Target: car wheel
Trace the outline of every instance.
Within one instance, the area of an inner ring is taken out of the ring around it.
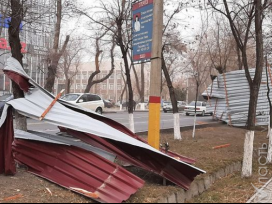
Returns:
[[[190,116],[190,114],[188,113],[186,113],[186,116]]]
[[[202,117],[206,116],[205,115],[205,111],[202,112]]]
[[[213,116],[215,114],[212,113],[209,115]]]
[[[100,114],[101,116],[103,113],[103,112],[102,108],[97,108],[96,113]]]
[[[164,113],[167,113],[166,109],[165,111],[164,109]]]

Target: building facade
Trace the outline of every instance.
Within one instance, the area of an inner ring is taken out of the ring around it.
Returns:
[[[49,51],[52,46],[52,41],[55,23],[55,7],[56,1],[52,0],[30,0],[23,6],[27,7],[27,15],[21,25],[21,31],[20,36],[22,47],[22,52],[24,56],[23,61],[24,68],[30,76],[34,80],[42,86],[44,86],[47,72],[47,58]],[[12,92],[12,88],[10,80],[5,77],[2,70],[4,67],[6,61],[10,56],[10,49],[8,41],[8,26],[9,18],[8,14],[9,12],[2,4],[0,12],[0,24],[1,28],[0,39],[0,95]]]
[[[116,62],[115,69],[112,75],[108,79],[101,83],[94,85],[91,89],[90,93],[96,94],[100,96],[106,100],[112,100],[116,102],[120,101],[122,93],[125,87],[125,83],[123,79],[122,72],[123,72],[120,65],[120,62]],[[70,93],[84,93],[85,90],[88,83],[88,79],[95,70],[95,65],[94,61],[89,63],[84,63],[80,64],[77,72],[71,81],[72,81],[70,89]],[[100,66],[101,73],[96,76],[95,80],[98,80],[107,76],[111,69],[111,61],[103,61]],[[56,79],[56,83],[54,89],[54,93],[59,93],[61,90],[66,88],[66,80],[64,74],[59,74],[58,78]],[[125,92],[123,98],[125,101],[126,94],[125,96]]]

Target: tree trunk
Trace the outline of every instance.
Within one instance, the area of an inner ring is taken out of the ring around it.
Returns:
[[[70,92],[71,83],[71,79],[67,78],[66,79],[66,94],[69,94]]]
[[[53,92],[57,70],[59,62],[60,59],[66,49],[67,46],[70,39],[70,35],[66,36],[66,39],[62,47],[61,51],[59,51],[60,35],[61,28],[62,14],[62,0],[57,0],[57,11],[56,13],[57,19],[55,27],[55,34],[54,39],[53,50],[49,57],[50,64],[48,68],[48,73],[45,86],[45,89],[50,92],[53,93]]]
[[[20,5],[20,0],[11,0],[11,7],[12,11],[10,27],[9,28],[9,41],[11,49],[12,57],[18,60],[23,67],[23,63],[22,60],[23,56],[21,52],[22,46],[21,48],[20,37],[20,23],[22,22],[23,16],[22,11],[23,9],[21,3]],[[27,131],[27,124],[26,117],[20,115],[16,112],[15,114],[16,128],[25,131]],[[15,99],[24,97],[24,93],[23,92],[17,84],[13,82],[12,84],[14,97]]]
[[[128,111],[129,114],[133,114],[134,110],[133,91],[131,80],[130,68],[129,67],[128,58],[127,53],[128,51],[124,44],[122,34],[122,21],[124,20],[118,20],[118,44],[120,47],[123,58],[125,69],[126,76],[127,78],[127,82],[129,98]]]
[[[264,63],[263,42],[263,35],[262,26],[263,18],[262,1],[255,1],[255,22],[256,44],[256,67],[255,76],[253,82],[249,79],[252,77],[247,76],[250,86],[250,98],[248,118],[248,131],[246,134],[244,156],[243,166],[242,173],[242,177],[247,178],[252,176],[253,153],[254,135],[256,119],[256,112],[258,100],[259,91],[262,78],[263,68]],[[246,56],[246,49],[244,54]]]
[[[145,101],[145,74],[144,76],[145,72],[145,65],[143,62],[141,65],[141,93],[140,95],[141,99],[141,103],[144,103]]]
[[[267,84],[267,88],[268,92],[267,93],[267,97],[269,105],[270,111],[269,117],[268,132],[268,137],[269,141],[268,150],[267,161],[270,165],[272,162],[272,107],[270,95],[270,82],[269,78],[268,69],[270,69],[269,65],[268,64],[268,59],[266,56],[266,70]],[[270,70],[269,71],[270,73]]]
[[[180,126],[180,117],[178,108],[177,101],[175,93],[175,89],[174,88],[168,71],[166,66],[166,62],[165,61],[163,51],[162,53],[162,67],[165,77],[169,91],[172,104],[173,108],[174,126],[174,137],[176,140],[180,140],[182,139],[181,135]]]
[[[195,140],[196,127],[197,113],[197,104],[198,100],[199,86],[199,82],[198,81],[196,82],[197,86],[196,95],[195,105],[195,109],[194,122],[193,133],[193,137]]]
[[[53,93],[54,91],[54,87],[56,75],[57,70],[57,66],[55,63],[51,65],[48,68],[48,74],[45,86],[45,88],[48,92]]]
[[[114,42],[114,38],[112,41],[112,44],[110,52],[111,58],[111,69],[109,73],[104,77],[100,79],[94,80],[96,76],[100,73],[101,73],[100,68],[99,58],[102,52],[100,49],[99,44],[99,40],[106,34],[104,33],[101,37],[96,39],[96,45],[97,49],[96,53],[95,60],[96,71],[90,76],[88,80],[88,84],[85,90],[85,93],[90,93],[91,88],[95,85],[103,82],[107,80],[114,72],[115,67],[114,50],[116,46],[116,43]]]
[[[238,58],[238,62],[239,70],[242,70],[243,68],[243,64],[241,58],[241,54],[238,46],[236,45],[237,54]]]
[[[253,149],[254,143],[254,131],[252,131],[248,130],[246,134],[245,142],[244,147],[244,157],[243,161],[242,176],[244,178],[248,178],[252,176],[252,169],[253,157],[253,153],[254,147]]]
[[[140,100],[141,98],[141,87],[139,79],[135,66],[132,64],[131,67],[132,65],[132,69],[134,73],[135,77],[136,86],[139,96]]]

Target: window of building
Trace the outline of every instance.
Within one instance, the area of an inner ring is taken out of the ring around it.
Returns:
[[[79,74],[77,74],[76,77],[77,80],[81,80],[81,75]]]
[[[121,88],[121,85],[118,85],[117,88],[119,90],[121,90],[122,86]]]
[[[88,79],[88,75],[86,74],[83,75],[83,80],[87,80]]]
[[[81,84],[77,84],[76,87],[77,90],[81,90]]]
[[[114,85],[112,84],[110,84],[110,90],[114,90]]]
[[[110,79],[114,79],[115,78],[113,73],[110,77]]]
[[[107,90],[107,85],[105,84],[103,84],[103,90]]]
[[[118,80],[121,79],[121,74],[117,74],[117,78]]]

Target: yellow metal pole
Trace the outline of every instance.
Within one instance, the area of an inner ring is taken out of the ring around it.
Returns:
[[[153,148],[160,149],[160,126],[161,104],[161,88],[162,66],[162,61],[161,57],[162,49],[162,43],[163,21],[163,0],[154,0],[153,21],[153,32],[152,57],[151,66],[150,85],[150,89],[149,112],[149,123],[148,142]]]

